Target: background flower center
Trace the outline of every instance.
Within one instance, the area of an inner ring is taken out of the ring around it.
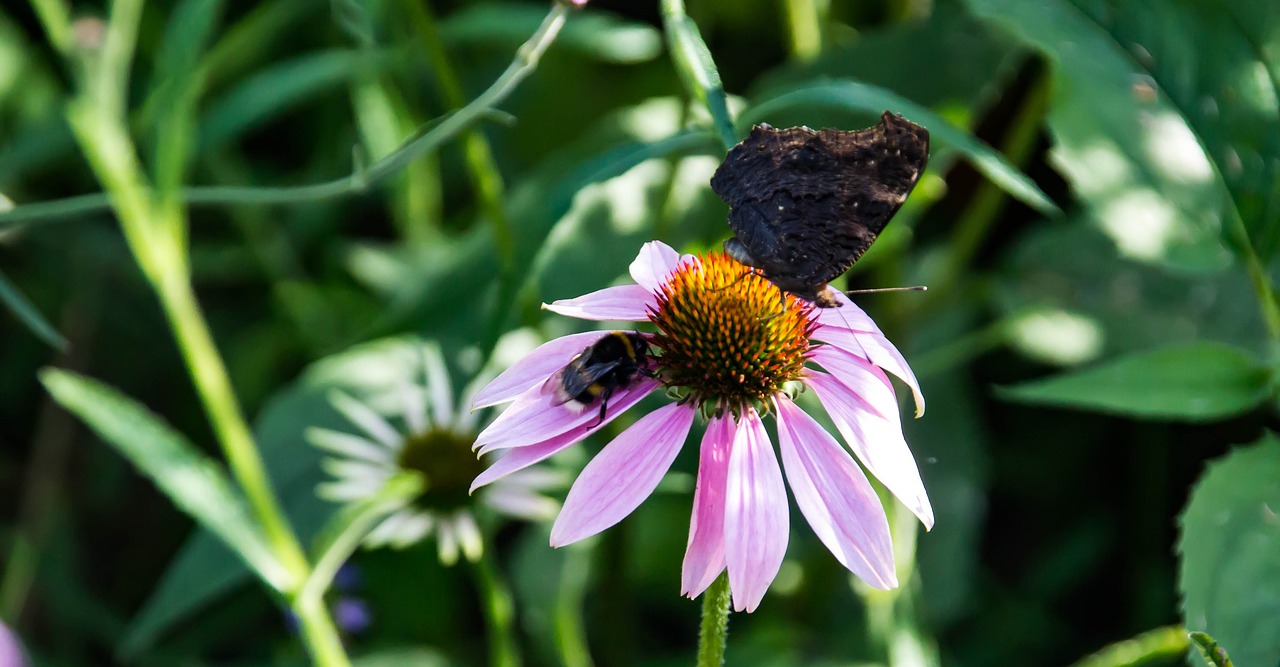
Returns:
[[[398,463],[402,469],[422,472],[427,478],[427,489],[414,503],[422,509],[437,511],[453,510],[470,504],[471,500],[468,492],[471,482],[485,467],[470,449],[475,440],[473,435],[464,435],[441,429],[433,429],[409,437],[400,452]]]

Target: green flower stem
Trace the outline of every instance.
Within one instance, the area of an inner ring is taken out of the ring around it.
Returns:
[[[514,627],[515,614],[513,597],[493,560],[492,549],[486,546],[477,562],[472,563],[481,595],[490,652],[490,666],[495,667],[519,667],[522,663],[516,639]]]
[[[727,107],[727,97],[713,59],[695,23],[686,14],[683,0],[662,0],[661,7],[668,48],[681,80],[690,94],[707,107],[717,131],[726,150],[732,148],[738,141],[732,118]]]
[[[282,585],[299,619],[304,640],[316,664],[326,667],[346,667],[350,664],[328,612],[319,596],[301,597],[295,594],[311,569],[280,507],[231,385],[229,376],[198,305],[190,279],[185,208],[172,200],[159,204],[147,182],[127,128],[125,95],[142,5],[141,0],[115,0],[101,50],[82,63],[89,75],[80,96],[67,104],[67,119],[88,162],[102,185],[119,221],[129,248],[158,297],[229,466],[244,493],[275,554],[292,577]]]
[[[723,667],[727,642],[728,622],[731,600],[730,588],[726,573],[722,572],[703,594],[702,618],[699,634],[699,643],[696,662],[696,667]]]
[[[298,620],[303,639],[316,667],[350,667],[350,662],[338,631],[322,598],[312,598],[296,597],[291,605],[291,609]]]
[[[1145,632],[1129,639],[1113,643],[1075,663],[1072,667],[1119,667],[1129,665],[1142,665],[1150,662],[1173,663],[1186,654],[1190,646],[1186,630],[1178,626],[1166,626]]]
[[[54,48],[65,55],[71,50],[70,9],[68,4],[63,0],[31,0],[31,5],[45,31],[47,39]]]
[[[590,576],[590,557],[595,549],[580,547],[565,550],[565,558],[561,573],[554,611],[554,626],[557,645],[564,667],[592,667],[593,663],[590,653],[582,618],[583,604]]]
[[[1004,191],[989,180],[983,180],[959,219],[954,226],[945,260],[938,275],[927,282],[935,286],[922,303],[935,304],[949,301],[952,289],[965,287],[961,278],[984,241],[1009,199]],[[1031,89],[1005,135],[1001,151],[1014,166],[1021,166],[1029,159],[1049,104],[1050,82],[1048,75],[1042,75]]]
[[[1280,352],[1280,312],[1269,276],[1263,263],[1254,250],[1239,214],[1234,205],[1231,205],[1229,215],[1232,219],[1227,222],[1230,226],[1256,297],[1272,343],[1273,353]]]
[[[786,15],[790,50],[792,58],[801,62],[811,61],[822,52],[822,32],[821,28],[827,3],[823,0],[782,0],[783,9]]]
[[[493,114],[496,108],[536,67],[542,55],[558,35],[570,10],[566,5],[556,3],[533,36],[521,46],[511,64],[488,89],[463,108],[439,121],[434,127],[420,136],[410,138],[403,146],[368,168],[322,183],[291,187],[212,186],[183,188],[176,198],[188,206],[249,204],[256,205],[287,205],[313,202],[364,193],[396,173],[422,155],[436,149],[476,122]],[[0,213],[0,228],[23,222],[47,221],[102,212],[114,206],[114,194],[107,192],[24,205]]]

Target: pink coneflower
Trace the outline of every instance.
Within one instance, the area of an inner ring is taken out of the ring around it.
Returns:
[[[637,284],[617,286],[545,306],[556,313],[590,320],[651,322],[658,330],[647,339],[660,353],[647,361],[654,373],[637,375],[610,397],[606,415],[558,403],[555,374],[605,333],[579,333],[546,342],[477,393],[475,408],[514,401],[475,441],[480,454],[508,448],[507,454],[474,480],[473,490],[546,458],[585,438],[661,386],[679,399],[644,416],[608,444],[583,470],[571,489],[551,532],[551,545],[562,546],[600,532],[624,518],[652,492],[674,460],[698,413],[706,417],[688,544],[683,566],[682,593],[699,596],[726,568],[735,609],[754,611],[780,568],[788,542],[789,514],[782,474],[761,417],[771,413],[776,421],[783,468],[800,510],[818,536],[840,563],[874,587],[885,589],[897,586],[888,521],[875,491],[849,453],[792,399],[799,390],[811,389],[861,463],[930,528],[934,518],[914,460],[902,434],[895,395],[885,369],[910,385],[920,414],[924,404],[916,380],[902,357],[866,314],[842,296],[843,308],[819,309],[779,290],[722,253],[682,257],[664,243],[647,243],[629,268]]]

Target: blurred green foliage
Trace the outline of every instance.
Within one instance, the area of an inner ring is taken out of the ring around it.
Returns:
[[[1132,662],[1130,637],[1173,623],[1208,632],[1243,666],[1278,661],[1275,367],[1280,320],[1271,288],[1280,219],[1280,5],[1271,1],[1142,3],[1129,0],[754,0],[688,3],[689,22],[706,43],[739,137],[749,123],[863,128],[887,107],[929,127],[935,139],[929,170],[900,214],[848,278],[850,288],[928,283],[929,293],[867,296],[863,303],[916,368],[931,409],[905,427],[938,516],[932,533],[894,521],[903,589],[887,594],[862,590],[806,530],[794,531],[783,572],[756,614],[731,617],[728,665],[1026,665],[1179,664],[1167,641]],[[196,291],[289,517],[308,540],[338,508],[314,497],[320,453],[301,437],[307,426],[340,425],[325,392],[378,393],[403,373],[396,335],[411,334],[440,342],[458,379],[504,365],[532,344],[585,326],[538,307],[618,282],[642,242],[657,238],[685,251],[715,248],[728,234],[724,207],[706,184],[725,148],[696,79],[670,56],[659,4],[603,0],[575,13],[530,77],[468,132],[404,166],[373,190],[264,206],[199,190],[190,209],[190,258]],[[46,37],[35,14],[51,0],[0,8],[0,429],[0,616],[46,665],[302,664],[305,660],[280,607],[235,557],[53,402],[36,377],[46,365],[101,379],[111,390],[64,373],[48,376],[52,393],[106,395],[133,415],[159,414],[175,428],[132,440],[86,403],[76,412],[121,450],[160,450],[178,469],[217,449],[164,318],[106,206],[12,223],[27,205],[101,191],[74,140],[63,106],[81,81],[61,50],[93,52],[102,5],[75,5],[71,33]],[[184,1],[145,7],[127,102],[129,128],[157,191],[176,197],[181,186],[240,186],[255,194],[360,175],[488,88],[547,13],[544,3],[383,0]],[[551,551],[546,525],[498,525],[492,550],[514,593],[525,664],[657,667],[692,662],[699,604],[677,596],[696,456],[683,451],[669,484],[626,521],[587,544]],[[374,625],[349,641],[359,665],[472,665],[487,660],[476,571],[440,566],[431,544],[356,554]],[[614,426],[554,463],[572,472],[622,426]],[[187,511],[234,510],[233,500]],[[147,470],[166,492],[167,469]]]

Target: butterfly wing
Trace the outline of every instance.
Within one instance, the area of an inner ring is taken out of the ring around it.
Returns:
[[[807,128],[775,129],[765,125],[755,127],[747,139],[731,150],[711,181],[713,190],[730,206],[729,225],[758,268],[783,289],[805,291],[827,282],[844,273],[869,247],[912,190],[927,162],[929,138],[926,129],[886,111],[878,125],[863,130],[848,132],[828,129],[816,132]]]

